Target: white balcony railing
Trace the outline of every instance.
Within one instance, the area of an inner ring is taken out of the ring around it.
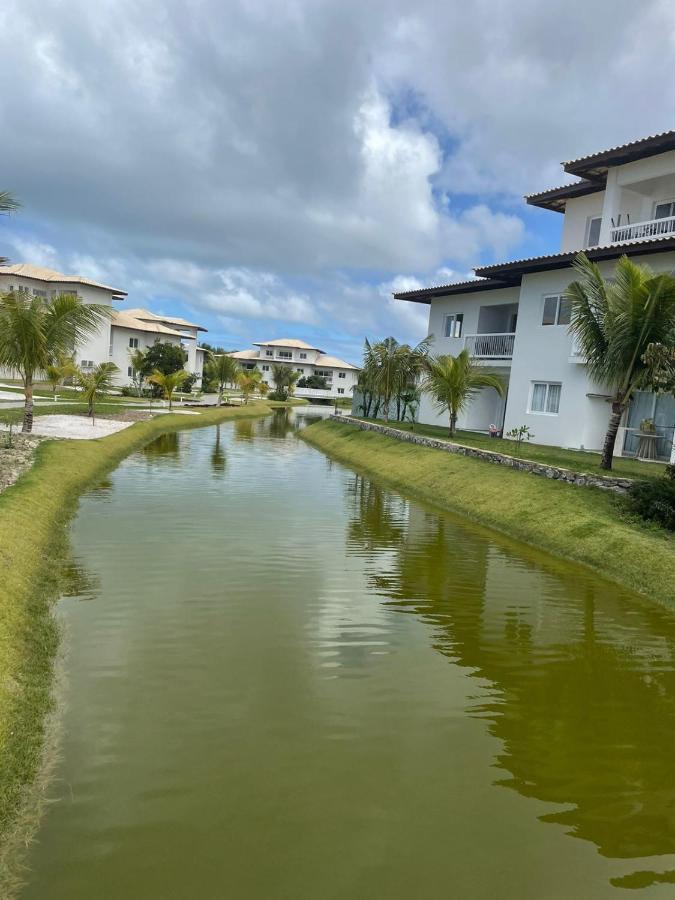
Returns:
[[[617,243],[652,238],[675,233],[675,216],[672,216],[624,225],[611,228],[611,243]]]
[[[465,346],[473,357],[477,358],[496,359],[505,359],[513,357],[513,350],[515,333],[489,333],[487,334],[468,334],[465,338]]]

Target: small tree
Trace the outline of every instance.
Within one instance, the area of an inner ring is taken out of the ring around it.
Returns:
[[[468,351],[465,347],[455,358],[451,355],[442,355],[428,358],[425,363],[426,375],[421,389],[430,394],[437,409],[449,413],[449,436],[454,437],[458,416],[469,404],[474,395],[484,388],[493,388],[500,397],[504,395],[505,387],[502,377],[473,362]]]
[[[92,424],[95,424],[95,404],[101,397],[110,392],[114,385],[114,376],[120,369],[112,362],[99,363],[91,372],[85,372],[81,369],[77,370],[76,380],[82,391],[82,397],[88,405],[88,416],[92,418]]]
[[[248,403],[250,396],[257,390],[262,393],[267,388],[266,384],[263,390],[262,385],[266,383],[262,380],[262,374],[256,369],[247,369],[240,372],[237,378],[237,383],[242,393],[244,399],[244,403]]]
[[[132,381],[137,391],[139,398],[142,397],[144,384],[147,376],[152,370],[148,368],[147,351],[137,348],[129,352],[129,358],[132,371]]]
[[[235,385],[241,372],[241,368],[235,358],[226,354],[218,354],[209,352],[206,377],[208,382],[217,384],[217,406],[221,405],[223,395],[226,385]]]
[[[271,368],[271,374],[275,387],[274,397],[279,400],[284,401],[292,394],[296,383],[299,377],[299,373],[295,371],[289,366],[282,364],[273,364]]]
[[[78,369],[72,358],[62,356],[59,361],[47,366],[45,374],[47,380],[52,388],[53,394],[53,398],[56,402],[58,390],[68,378],[75,378],[78,374]]]
[[[399,343],[394,337],[388,337],[372,345],[366,337],[365,341],[363,367],[358,386],[361,391],[366,390],[378,398],[377,408],[381,399],[385,422],[389,420],[391,400],[396,397],[400,406],[400,396],[411,387],[415,385],[419,376],[423,370],[432,337],[428,336],[415,347]]]
[[[168,400],[169,410],[172,410],[173,396],[174,392],[183,382],[189,373],[182,369],[168,374],[166,374],[156,370],[148,379],[151,383],[156,384],[160,388],[165,399]]]

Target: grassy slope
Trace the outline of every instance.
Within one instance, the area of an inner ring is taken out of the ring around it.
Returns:
[[[613,494],[598,489],[580,488],[477,460],[405,443],[373,432],[361,431],[347,424],[324,420],[307,427],[299,434],[308,442],[344,462],[376,475],[393,487],[437,505],[460,512],[469,518],[561,557],[584,563],[604,576],[666,605],[673,606],[672,586],[675,575],[675,539],[665,532],[621,518],[620,500]]]
[[[662,476],[665,463],[645,463],[629,458],[614,458],[612,472],[608,473],[600,468],[600,454],[591,452],[571,450],[528,442],[523,442],[518,449],[516,442],[508,439],[497,440],[476,432],[457,431],[452,442],[537,462],[565,468],[579,472],[604,475],[613,474],[619,477],[647,479]],[[416,424],[414,430],[418,434],[444,440],[449,440],[447,427]],[[386,423],[382,420],[363,419],[400,430],[411,431],[411,423],[392,422]]]
[[[82,491],[112,469],[128,454],[162,433],[212,424],[234,418],[257,416],[270,412],[269,404],[253,403],[246,407],[206,410],[198,416],[166,415],[138,423],[123,431],[103,439],[88,441],[46,441],[38,448],[35,466],[0,496],[0,842],[15,820],[24,796],[40,765],[45,715],[50,707],[53,663],[58,641],[57,628],[50,610],[51,602],[58,594],[61,566],[67,546],[66,526]],[[3,854],[0,848],[0,880],[2,884]]]

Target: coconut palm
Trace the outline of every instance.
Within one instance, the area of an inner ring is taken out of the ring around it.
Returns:
[[[24,293],[13,293],[0,296],[0,366],[13,370],[19,375],[23,384],[25,399],[22,431],[29,432],[33,429],[33,392],[35,379],[58,359],[72,354],[75,347],[88,337],[96,333],[103,322],[111,313],[110,307],[84,303],[77,296],[62,294],[49,300]]]
[[[48,366],[45,371],[46,380],[49,382],[52,388],[54,400],[56,400],[57,391],[64,383],[66,379],[76,377],[78,373],[78,368],[71,357],[62,356],[58,361]]]
[[[296,383],[299,377],[299,373],[295,371],[289,366],[282,364],[273,364],[271,368],[271,374],[275,387],[275,391],[277,399],[284,400],[288,398],[293,392]]]
[[[207,380],[210,382],[216,382],[218,386],[217,406],[221,406],[223,393],[226,385],[230,384],[232,385],[236,384],[241,369],[236,359],[228,354],[215,354],[209,350],[209,358],[207,364]]]
[[[644,358],[650,344],[661,344],[671,348],[675,342],[675,278],[669,273],[654,274],[648,267],[635,264],[625,256],[618,261],[611,280],[604,280],[597,265],[580,253],[573,264],[578,278],[568,286],[565,295],[571,304],[571,331],[574,335],[581,355],[585,358],[588,373],[597,382],[612,392],[612,406],[602,452],[601,468],[611,470],[616,437],[622,416],[636,390],[652,388],[654,369]]]
[[[4,191],[0,191],[0,214],[7,214],[17,209],[20,205],[18,201],[8,192]],[[5,264],[9,261],[4,257],[0,257],[0,266]]]
[[[156,370],[148,377],[148,381],[159,386],[163,393],[165,399],[168,400],[169,410],[172,410],[173,396],[175,391],[185,380],[190,374],[186,371],[182,369],[168,374]]]
[[[431,337],[430,335],[414,347],[399,343],[394,337],[388,337],[372,345],[366,337],[365,342],[362,384],[369,386],[370,392],[381,398],[385,422],[389,419],[391,401],[393,397],[400,397],[410,387],[414,385],[424,367],[424,361],[428,354]]]
[[[83,398],[88,405],[88,416],[92,418],[92,425],[95,421],[95,404],[102,396],[110,392],[114,385],[114,376],[119,370],[115,364],[108,361],[97,365],[90,373],[78,368],[76,378],[77,384],[81,389]]]
[[[146,351],[139,348],[129,351],[129,359],[132,371],[132,378],[137,390],[138,398],[142,397],[143,391],[143,387],[147,373],[147,368]]]
[[[249,398],[256,390],[261,393],[265,390],[267,386],[263,389],[264,382],[262,378],[261,372],[256,369],[247,369],[240,372],[237,378],[237,384],[241,390],[245,403],[248,403]]]
[[[422,390],[430,394],[436,408],[449,415],[449,436],[454,436],[458,416],[469,404],[474,395],[484,388],[492,388],[502,397],[505,390],[504,380],[498,375],[475,363],[465,347],[457,356],[443,355],[427,358],[425,366],[425,375],[422,385]]]

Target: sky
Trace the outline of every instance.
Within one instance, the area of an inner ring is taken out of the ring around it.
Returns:
[[[279,337],[298,337],[358,365],[365,336],[415,342],[426,335],[428,306],[392,300],[391,292],[470,278],[474,266],[557,251],[562,216],[525,205],[523,194],[566,183],[559,162],[675,127],[675,92],[669,89],[675,64],[675,4],[670,0],[472,0],[282,0],[189,0],[4,0],[0,7],[0,190],[10,190],[23,204],[19,213],[0,219],[0,255],[94,278],[129,292],[126,305],[193,318],[208,327],[207,341],[234,350]]]

